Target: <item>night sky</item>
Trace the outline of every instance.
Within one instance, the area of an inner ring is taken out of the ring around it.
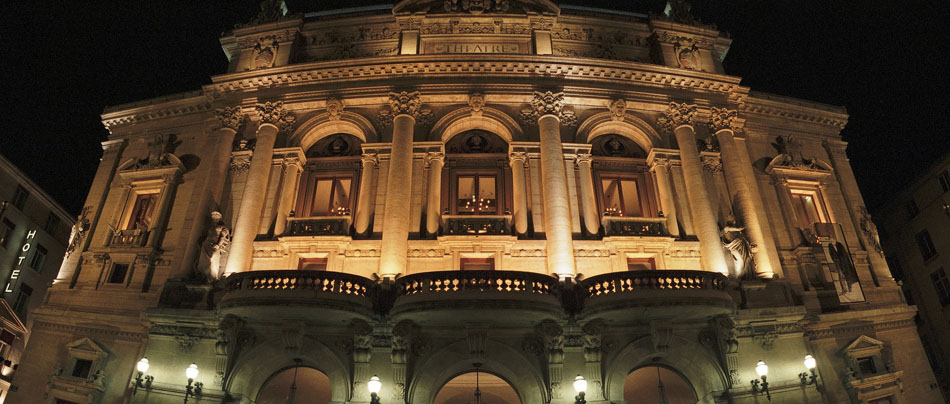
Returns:
[[[259,8],[255,0],[182,0],[176,1],[7,1],[0,5],[0,53],[0,89],[6,108],[0,123],[0,151],[72,213],[79,212],[101,155],[100,144],[108,136],[99,119],[104,107],[195,89],[225,71],[227,62],[218,42],[221,33],[252,18]],[[950,53],[950,2],[874,0],[828,1],[757,0],[737,1],[693,1],[694,16],[706,23],[712,23],[732,36],[733,43],[725,62],[727,73],[744,78],[742,84],[756,90],[846,107],[852,117],[843,134],[858,182],[872,210],[950,149],[946,131],[939,124],[948,114],[950,84],[945,75]],[[640,12],[661,12],[665,0],[616,2],[575,0],[565,3]],[[292,13],[381,3],[365,0],[287,1]]]

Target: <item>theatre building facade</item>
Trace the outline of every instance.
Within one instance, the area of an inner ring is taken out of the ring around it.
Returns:
[[[110,108],[101,116],[110,133],[80,221],[86,224],[42,306],[34,310],[34,328],[10,396],[17,403],[333,403],[744,403],[942,403],[914,324],[915,307],[907,305],[864,218],[864,206],[839,133],[848,120],[844,109],[752,91],[721,68],[731,41],[712,27],[696,22],[680,1],[658,16],[556,5],[546,0],[404,0],[391,6],[289,15],[281,2],[264,2],[261,15],[220,38],[230,69],[199,90]]]

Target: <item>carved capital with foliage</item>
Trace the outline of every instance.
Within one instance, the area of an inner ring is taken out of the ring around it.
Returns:
[[[231,107],[226,107],[216,110],[216,118],[220,124],[220,129],[230,129],[237,131],[244,122],[246,117],[240,106],[233,106]]]
[[[568,106],[564,105],[564,92],[535,92],[533,98],[530,103],[530,107],[522,110],[521,117],[524,122],[528,124],[537,124],[537,120],[546,115],[552,115],[558,118],[562,125],[567,126],[572,126],[577,124],[577,118],[573,109]]]
[[[663,131],[671,133],[679,126],[688,125],[693,126],[697,109],[697,106],[692,104],[671,102],[667,110],[663,112],[657,120],[657,127]]]
[[[710,116],[707,125],[711,132],[715,133],[721,130],[730,130],[734,132],[738,131],[737,118],[738,114],[737,110],[731,110],[724,108],[720,108],[712,107],[710,110]]]
[[[274,102],[266,102],[255,106],[255,109],[260,118],[260,122],[274,125],[282,132],[289,132],[293,128],[295,121],[295,117],[288,111],[284,107],[282,101],[276,101]]]

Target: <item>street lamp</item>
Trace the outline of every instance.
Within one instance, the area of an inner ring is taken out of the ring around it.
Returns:
[[[754,393],[762,392],[765,393],[769,401],[771,400],[770,393],[768,389],[768,385],[767,378],[768,366],[764,363],[766,362],[759,360],[755,368],[756,372],[761,379],[761,385],[758,379],[751,380],[753,394]]]
[[[586,404],[585,394],[587,387],[587,381],[580,375],[578,375],[573,382],[573,386],[578,395],[575,398],[575,404]]]
[[[195,382],[194,379],[196,379],[199,373],[198,366],[193,362],[186,370],[186,376],[188,379],[186,387],[186,393],[184,399],[184,403],[188,403],[188,397],[191,396],[197,397],[201,395],[201,392],[203,385],[201,382]]]
[[[807,354],[803,362],[806,368],[810,372],[803,372],[798,375],[800,379],[802,387],[814,384],[816,389],[820,391],[820,387],[818,383],[818,378],[816,370],[816,362],[815,358],[811,354]]]
[[[137,392],[137,388],[144,388],[147,390],[149,390],[154,379],[154,377],[150,375],[144,375],[148,370],[150,366],[147,358],[144,357],[136,364],[137,372],[136,376],[134,380],[135,382],[133,390],[133,397]]]
[[[367,383],[368,389],[371,395],[371,404],[380,404],[379,396],[378,395],[381,389],[382,385],[381,381],[378,377],[374,375]]]

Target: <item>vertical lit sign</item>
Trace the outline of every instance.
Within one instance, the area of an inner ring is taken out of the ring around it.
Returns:
[[[17,262],[16,267],[12,272],[6,287],[3,293],[13,293],[13,285],[20,275],[22,262],[27,258],[28,254],[32,247],[31,241],[33,240],[36,234],[36,230],[32,230],[27,233],[23,246],[21,248],[21,252]]]

